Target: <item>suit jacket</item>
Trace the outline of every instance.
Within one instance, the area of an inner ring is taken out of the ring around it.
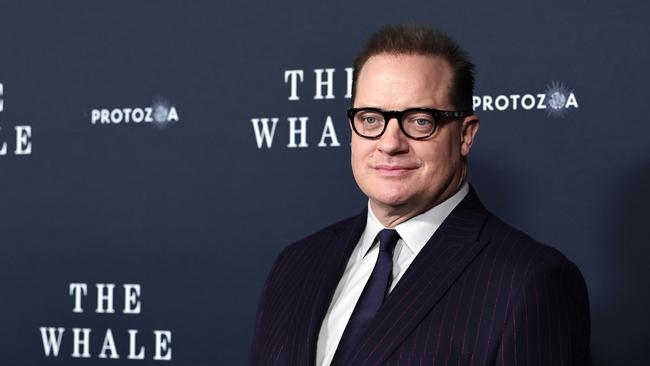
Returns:
[[[587,290],[583,278],[575,265],[555,249],[539,243],[496,218],[485,209],[471,188],[469,194],[451,213],[417,256],[385,301],[353,353],[343,360],[335,358],[333,364],[340,365],[591,365],[589,348],[590,322]],[[367,215],[365,210],[360,215],[341,221],[287,247],[276,260],[264,287],[257,318],[250,361],[250,365],[313,365],[319,329],[343,270],[352,251],[364,229]]]

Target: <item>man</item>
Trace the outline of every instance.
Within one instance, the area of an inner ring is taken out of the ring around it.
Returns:
[[[256,325],[250,364],[256,365],[591,365],[589,346],[589,315],[587,290],[578,269],[558,251],[539,243],[497,219],[484,208],[467,180],[467,159],[479,127],[479,120],[471,110],[473,90],[473,65],[455,43],[444,34],[421,26],[386,27],[375,34],[355,62],[352,104],[348,114],[352,131],[351,164],[356,182],[368,198],[368,207],[358,216],[341,221],[287,247],[276,260],[264,288]]]

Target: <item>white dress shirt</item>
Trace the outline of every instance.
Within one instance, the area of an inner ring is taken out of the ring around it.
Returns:
[[[316,355],[316,365],[325,366],[330,365],[348,321],[378,258],[379,250],[376,239],[379,232],[385,228],[376,217],[368,203],[367,224],[347,263],[346,268],[338,284],[327,312],[322,323],[318,337]],[[467,182],[459,191],[443,202],[423,213],[395,226],[396,230],[401,238],[396,245],[393,256],[392,282],[389,291],[393,289],[414,259],[445,219],[467,194],[469,190]]]

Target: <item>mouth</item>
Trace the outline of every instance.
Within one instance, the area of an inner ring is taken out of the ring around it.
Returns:
[[[408,174],[418,168],[410,165],[396,165],[384,164],[380,164],[373,167],[373,168],[379,175],[388,176],[402,176]]]

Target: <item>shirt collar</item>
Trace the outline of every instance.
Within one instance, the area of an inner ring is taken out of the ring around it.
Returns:
[[[400,236],[401,240],[407,248],[411,251],[413,255],[417,255],[451,212],[462,200],[470,190],[466,181],[461,189],[446,200],[430,209],[399,224],[394,228]],[[372,246],[379,232],[385,228],[376,217],[368,202],[368,211],[366,225],[360,243],[361,244],[360,253],[361,257],[365,256]]]

